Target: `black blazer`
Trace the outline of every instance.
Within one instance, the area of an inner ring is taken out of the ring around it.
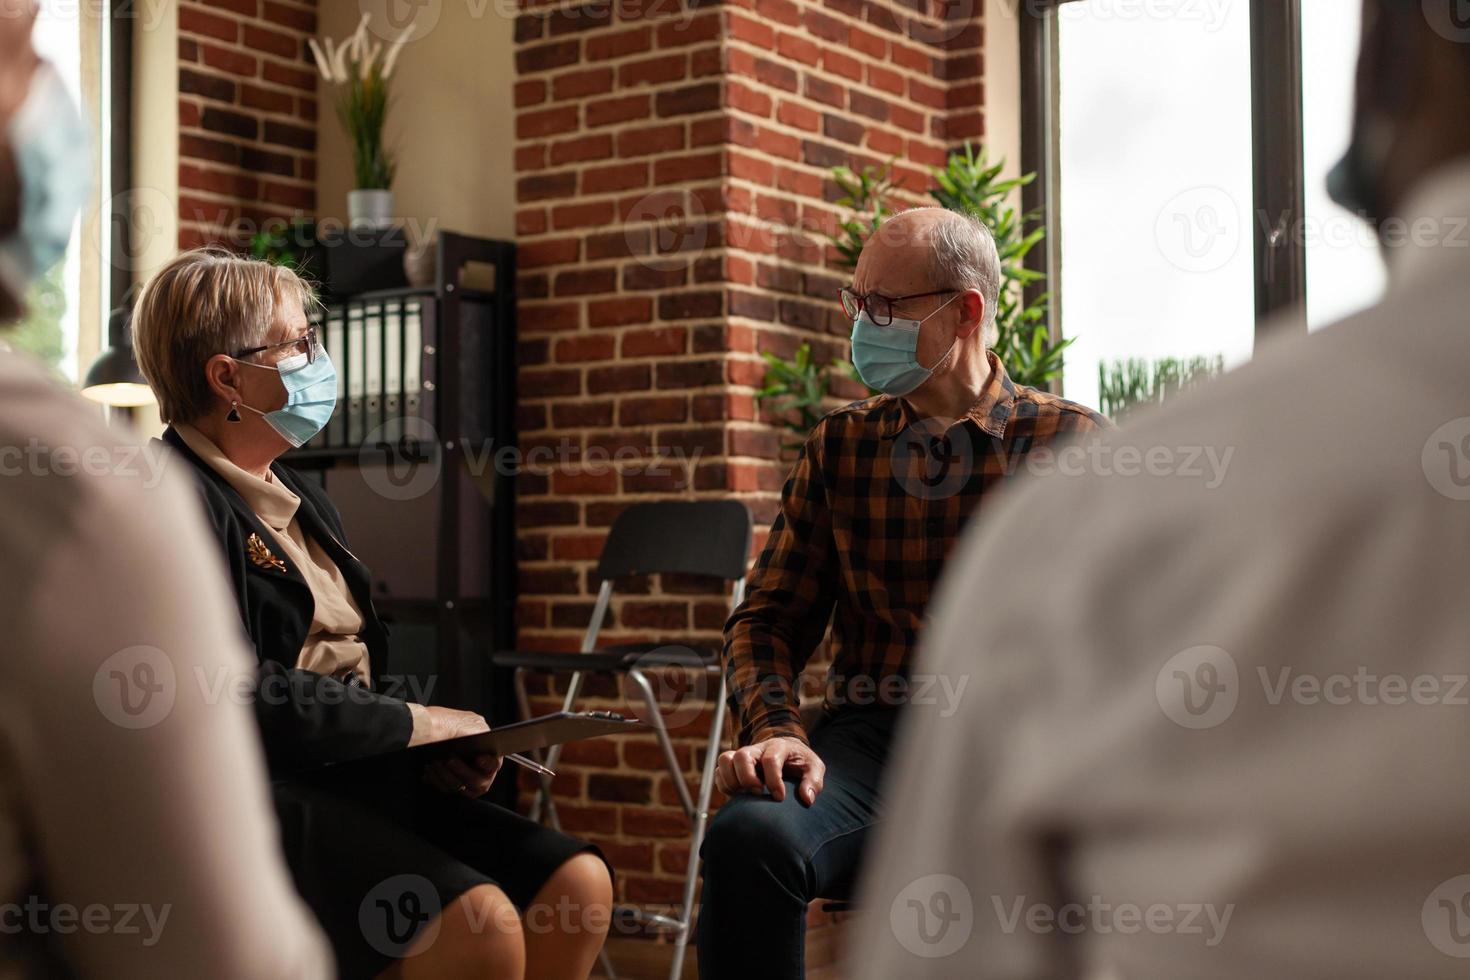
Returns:
[[[302,574],[278,552],[274,535],[223,477],[198,457],[171,426],[162,441],[190,465],[200,490],[208,518],[220,544],[245,631],[260,660],[254,703],[271,772],[281,775],[316,765],[406,747],[412,730],[412,719],[406,702],[382,693],[389,670],[388,633],[371,602],[369,570],[347,549],[339,514],[321,488],[277,462],[272,465],[273,476],[301,499],[297,517],[304,534],[318,543],[341,571],[364,618],[362,634],[375,676],[373,690],[296,667],[314,613],[314,599]],[[253,556],[248,544],[254,534],[271,552]]]

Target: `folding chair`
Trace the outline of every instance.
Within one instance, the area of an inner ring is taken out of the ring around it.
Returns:
[[[690,935],[699,864],[698,855],[706,827],[716,762],[726,719],[726,689],[718,652],[649,644],[598,648],[597,641],[611,599],[614,580],[630,575],[679,574],[719,578],[732,583],[731,612],[743,601],[751,540],[751,518],[745,506],[737,501],[665,502],[638,503],[625,510],[612,525],[597,567],[599,589],[580,653],[501,651],[490,658],[498,666],[514,668],[516,697],[523,716],[531,715],[524,674],[530,670],[570,674],[563,710],[574,710],[586,673],[608,673],[626,677],[636,688],[646,709],[642,717],[653,729],[691,829],[691,849],[679,914],[670,917],[631,906],[617,906],[614,914],[652,928],[672,932],[675,941],[670,980],[679,980]],[[646,671],[667,667],[702,670],[716,678],[714,711],[697,797],[692,798]],[[539,820],[544,806],[549,823],[560,829],[549,777],[541,775],[531,817]],[[560,754],[560,745],[548,751],[543,763],[554,769]],[[610,978],[616,977],[604,951],[601,964]]]

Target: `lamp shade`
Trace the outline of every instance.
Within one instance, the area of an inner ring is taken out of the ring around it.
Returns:
[[[82,389],[82,394],[92,400],[115,407],[135,407],[152,404],[154,397],[135,360],[131,346],[120,346],[108,349],[101,354],[88,371]]]
[[[153,403],[154,397],[136,361],[130,341],[131,310],[125,308],[114,309],[109,318],[109,349],[102,352],[87,372],[82,388],[82,394],[91,400],[114,407],[138,407]]]

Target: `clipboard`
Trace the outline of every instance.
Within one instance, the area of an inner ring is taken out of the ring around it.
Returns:
[[[564,711],[508,724],[491,731],[417,746],[408,751],[415,754],[432,757],[492,754],[500,755],[521,754],[575,740],[649,730],[649,726],[636,719],[627,719],[610,712],[568,712]]]

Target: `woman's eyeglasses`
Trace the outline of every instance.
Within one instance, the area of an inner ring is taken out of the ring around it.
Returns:
[[[308,363],[314,363],[316,354],[319,349],[316,326],[309,326],[306,333],[300,337],[278,343],[249,348],[235,352],[231,356],[237,359],[242,359],[265,351],[283,348],[295,348],[289,352],[295,354],[305,354]]]
[[[946,289],[891,298],[875,292],[864,295],[845,287],[838,291],[842,307],[847,316],[855,319],[865,310],[873,323],[878,326],[887,326],[893,321],[893,305],[907,301],[959,292],[954,289]]]

